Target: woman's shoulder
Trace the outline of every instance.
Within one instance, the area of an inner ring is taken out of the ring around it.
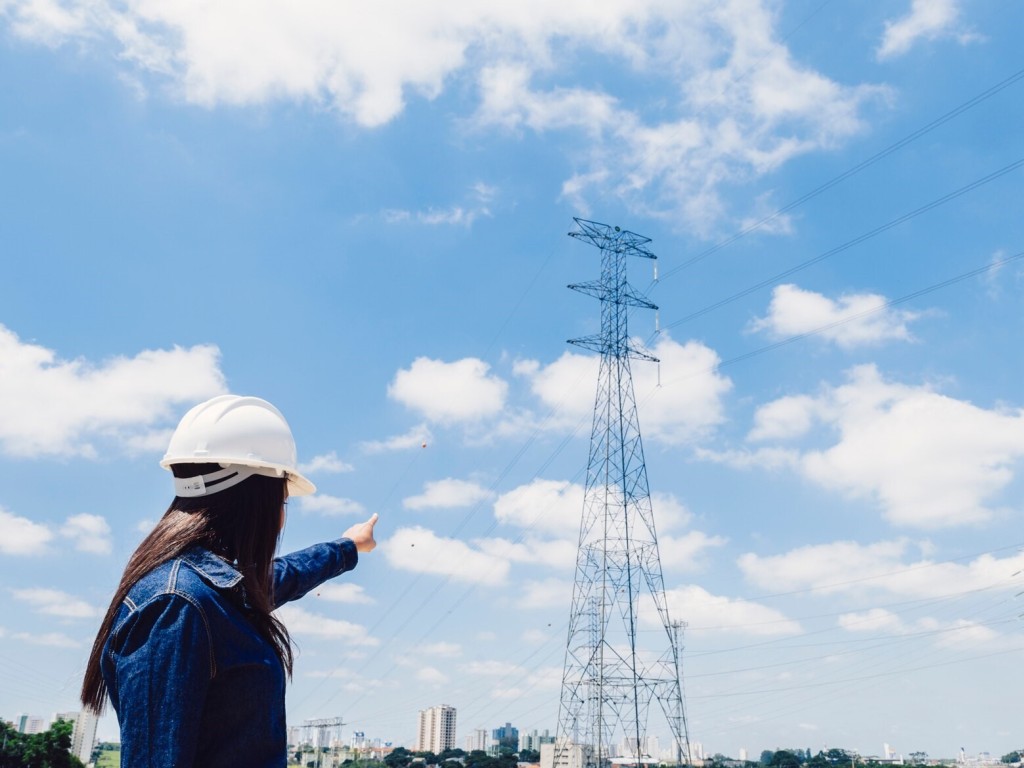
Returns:
[[[200,606],[220,601],[220,590],[233,588],[241,581],[242,575],[231,565],[204,548],[195,547],[157,566],[136,582],[128,593],[128,598],[135,607],[140,607],[155,600],[171,596],[181,597]]]

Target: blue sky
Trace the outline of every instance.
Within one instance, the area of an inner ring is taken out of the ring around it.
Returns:
[[[289,695],[290,720],[342,715],[354,730],[412,745],[417,710],[442,702],[458,707],[459,742],[475,728],[554,729],[597,361],[564,341],[597,330],[598,304],[564,286],[597,277],[598,252],[564,236],[579,215],[651,236],[660,279],[649,262],[630,264],[632,280],[661,310],[631,316],[631,329],[662,361],[633,367],[670,610],[688,623],[684,661],[691,736],[710,752],[827,746],[949,755],[1018,748],[1022,587],[1022,326],[1024,157],[1020,2],[955,0],[542,3],[238,3],[0,0],[0,596],[0,716],[73,709],[89,642],[128,555],[171,498],[169,476],[157,466],[171,428],[191,404],[223,391],[264,396],[286,413],[319,494],[291,505],[284,549],[333,537],[370,512],[380,512],[379,547],[354,573],[282,613],[301,651]],[[117,735],[109,716],[100,736]]]

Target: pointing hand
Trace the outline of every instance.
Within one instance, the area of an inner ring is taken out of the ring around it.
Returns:
[[[351,526],[341,537],[351,539],[355,544],[358,552],[370,552],[375,548],[376,544],[374,537],[374,527],[378,519],[378,514],[374,513],[367,521]]]

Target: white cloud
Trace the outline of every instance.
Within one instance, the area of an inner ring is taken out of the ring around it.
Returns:
[[[416,680],[422,682],[430,684],[442,684],[448,682],[448,678],[443,672],[433,667],[425,666],[423,667],[418,667],[415,673]]]
[[[815,418],[819,413],[819,404],[814,398],[804,395],[782,397],[757,409],[754,419],[754,426],[748,436],[748,440],[782,440],[800,437],[806,434],[813,426]]]
[[[685,15],[655,35],[641,25],[643,50],[626,54],[647,66],[648,77],[661,65],[685,96],[663,122],[646,122],[638,112],[604,92],[555,86],[544,89],[533,86],[535,71],[524,63],[500,63],[482,69],[480,84],[484,99],[477,118],[482,124],[537,131],[572,130],[587,136],[577,162],[585,167],[565,183],[562,195],[586,210],[585,194],[592,185],[599,194],[614,194],[642,214],[679,217],[702,235],[725,211],[717,189],[723,184],[747,180],[770,171],[796,156],[830,147],[864,128],[859,114],[865,102],[885,92],[871,86],[845,87],[793,62],[787,49],[775,39],[773,15],[763,2],[713,3],[709,1],[682,5],[677,9]],[[609,190],[610,178],[622,180]]]
[[[666,597],[669,615],[673,617],[685,617],[690,627],[690,631],[705,632],[711,631],[733,633],[737,632],[765,636],[793,635],[802,631],[799,623],[789,619],[778,610],[747,600],[713,595],[695,584],[666,590]],[[640,610],[640,621],[650,626],[660,626],[661,620],[650,597],[646,595],[642,600]]]
[[[520,585],[519,590],[518,606],[525,609],[530,610],[549,608],[560,608],[566,610],[570,607],[573,589],[573,582],[569,580],[550,578],[542,580],[529,580]]]
[[[366,454],[377,454],[389,452],[416,449],[422,450],[427,448],[433,440],[433,435],[425,425],[417,425],[404,434],[395,436],[378,441],[367,441],[360,443],[360,449]]]
[[[426,483],[422,494],[405,498],[402,503],[406,509],[418,510],[438,508],[451,508],[470,507],[493,497],[494,493],[474,482],[450,478],[446,478],[438,481],[430,481]]]
[[[850,541],[842,541],[799,547],[780,555],[766,556],[749,553],[742,555],[736,562],[748,581],[761,589],[774,592],[802,590],[814,590],[821,595],[844,594],[862,595],[877,593],[900,598],[938,598],[979,590],[997,589],[1012,592],[1020,585],[1014,575],[1024,568],[1024,552],[1004,558],[982,555],[969,562],[936,562],[925,557],[915,559],[907,554],[915,546],[909,540],[900,539],[866,544]]]
[[[862,129],[863,104],[880,90],[870,86],[844,86],[795,61],[776,33],[776,5],[766,0],[692,0],[682,3],[646,0],[629,3],[548,2],[411,4],[390,0],[352,9],[321,0],[286,7],[266,2],[248,3],[243,14],[230,4],[212,6],[196,2],[123,4],[107,0],[9,0],[0,9],[15,34],[50,45],[71,41],[93,47],[111,47],[133,89],[154,79],[188,102],[205,106],[257,104],[285,100],[333,110],[366,127],[382,125],[400,114],[410,98],[435,99],[447,86],[465,88],[467,78],[475,77],[480,99],[473,123],[511,131],[564,132],[581,136],[576,174],[566,182],[564,196],[581,200],[587,192],[621,198],[637,212],[683,217],[688,226],[706,229],[724,212],[718,189],[723,184],[745,182],[798,155],[829,148]],[[561,82],[579,63],[597,56],[608,67],[623,67],[677,95],[659,111],[664,117],[650,121],[623,96]],[[468,218],[453,211],[438,211],[439,220]],[[900,32],[900,26],[890,35],[916,38],[922,31]]]
[[[651,496],[652,509],[658,531],[665,531],[689,524],[692,520],[692,515],[688,508],[672,494],[658,491],[652,491]]]
[[[113,547],[111,537],[112,531],[105,518],[101,516],[83,513],[69,517],[65,522],[60,531],[63,536],[74,540],[75,548],[79,551],[97,554],[110,554]]]
[[[53,539],[54,535],[49,528],[24,517],[19,516],[0,508],[0,554],[17,555],[31,555],[40,554],[46,551],[48,543]]]
[[[375,602],[372,598],[365,594],[364,588],[360,585],[346,582],[340,583],[328,582],[319,586],[315,591],[315,596],[327,601],[354,604],[371,604]]]
[[[550,639],[549,633],[544,632],[538,629],[526,629],[521,635],[521,639],[526,643],[530,645],[539,645],[546,642]]]
[[[418,650],[422,653],[426,655],[450,658],[457,657],[462,655],[462,648],[460,644],[440,641],[429,645],[420,646]]]
[[[791,235],[794,230],[792,217],[787,214],[778,213],[778,205],[772,201],[771,193],[764,193],[756,198],[751,215],[741,221],[737,230],[743,233],[757,229],[763,233],[781,235]]]
[[[499,496],[494,503],[495,518],[502,524],[515,526],[524,530],[553,535],[575,550],[578,543],[583,510],[584,486],[566,481],[549,480],[538,478],[527,484],[519,486]],[[689,522],[691,515],[684,505],[672,494],[652,493],[651,502],[657,530],[667,531]]]
[[[713,350],[696,341],[680,344],[662,333],[651,352],[662,361],[658,364],[639,362],[631,367],[641,426],[645,440],[673,445],[689,442],[706,435],[725,419],[723,399],[732,387],[731,381],[714,370],[720,359]],[[526,377],[533,392],[552,413],[545,425],[551,428],[564,429],[591,416],[600,360],[597,356],[566,352],[553,363],[543,367],[535,361],[519,361],[514,369],[517,374]]]
[[[880,608],[874,608],[863,612],[856,612],[841,614],[837,621],[840,627],[849,631],[860,632],[871,632],[904,633],[907,629],[900,617],[890,611]]]
[[[328,453],[316,456],[307,463],[303,463],[299,465],[299,471],[305,474],[327,473],[334,474],[354,471],[354,467],[337,456],[336,452],[332,451]]]
[[[314,494],[316,495],[299,497],[299,501],[303,511],[328,516],[363,515],[366,511],[365,507],[360,503],[351,499],[323,494]]]
[[[334,639],[342,639],[351,644],[368,646],[377,645],[379,641],[369,636],[365,627],[346,621],[332,618],[319,614],[313,613],[292,604],[287,604],[275,610],[275,615],[284,623],[292,634]]]
[[[479,217],[491,217],[490,203],[498,193],[495,187],[482,183],[476,183],[471,189],[471,200],[464,204],[453,205],[445,208],[429,208],[425,210],[413,211],[401,209],[390,209],[383,211],[382,218],[388,223],[393,224],[413,222],[430,226],[444,225],[470,227]]]
[[[826,390],[817,397],[788,398],[765,405],[757,414],[751,438],[790,437],[807,432],[811,423],[822,423],[839,434],[838,442],[828,449],[805,451],[800,460],[800,471],[811,480],[854,497],[870,498],[880,504],[887,519],[898,525],[935,528],[983,522],[991,518],[994,511],[986,504],[1008,485],[1024,452],[1024,414],[1019,410],[989,410],[939,394],[927,386],[912,386],[887,382],[873,365],[862,365],[849,370],[847,384]]]
[[[960,0],[913,0],[910,10],[906,15],[898,19],[886,22],[882,40],[877,51],[878,58],[883,60],[907,53],[920,39],[932,41],[946,37],[956,37],[962,44],[978,38],[977,36],[967,31],[958,23],[960,19]]]
[[[517,360],[513,368],[514,373],[527,379],[531,390],[551,412],[549,419],[556,426],[561,428],[586,417],[593,410],[593,401],[599,367],[599,359],[596,355],[580,354],[566,351],[557,360],[545,366],[534,360]]]
[[[388,396],[423,414],[428,420],[444,424],[471,422],[498,414],[504,406],[508,385],[502,379],[489,373],[489,366],[477,358],[465,358],[451,363],[420,357],[407,369],[400,369],[388,389]]]
[[[944,622],[931,618],[922,618],[912,623],[905,622],[900,616],[884,609],[876,608],[862,612],[842,614],[838,619],[839,626],[847,631],[868,633],[875,632],[891,635],[903,635],[914,633],[933,636],[936,647],[963,650],[973,650],[981,646],[1016,648],[1016,639],[1009,640],[990,627],[971,620],[961,619]]]
[[[537,479],[528,484],[520,486],[501,495],[494,503],[495,518],[501,523],[512,525],[525,529],[578,538],[584,494],[583,486],[565,481]]]
[[[36,634],[24,632],[12,633],[11,637],[33,645],[60,648],[78,648],[82,646],[81,642],[73,639],[62,633],[50,633]]]
[[[509,569],[509,562],[474,549],[461,540],[439,537],[432,531],[418,526],[399,528],[393,536],[380,544],[380,548],[391,565],[402,570],[445,576],[461,581],[489,585],[497,585],[505,582]]]
[[[515,674],[522,674],[522,669],[516,665],[505,661],[488,660],[486,661],[473,661],[460,666],[460,671],[464,674],[476,677],[502,677]]]
[[[974,649],[981,645],[987,645],[1003,639],[1001,635],[991,628],[970,620],[959,619],[954,622],[942,632],[937,639],[937,644],[943,647],[961,649]],[[1012,638],[1008,647],[1017,649],[1017,638]]]
[[[911,340],[908,323],[920,317],[918,313],[883,307],[888,299],[878,294],[857,294],[845,295],[835,300],[818,293],[801,289],[797,285],[787,284],[775,287],[767,315],[752,322],[751,327],[754,331],[766,331],[775,338],[784,338],[822,329],[818,335],[846,349],[891,340]]]
[[[38,613],[71,619],[93,618],[101,614],[98,609],[82,600],[59,590],[43,588],[11,589],[13,596],[17,599],[31,604],[34,611]]]
[[[11,331],[0,325],[0,450],[12,456],[96,456],[96,442],[102,440],[131,449],[152,445],[147,438],[154,429],[165,430],[164,422],[175,419],[177,404],[200,401],[225,390],[224,378],[219,369],[219,351],[213,345],[142,351],[132,358],[116,357],[97,365],[81,359],[61,361],[54,351],[21,340]]]
[[[708,549],[725,545],[727,541],[725,537],[709,535],[700,531],[691,531],[679,537],[660,535],[658,539],[660,560],[663,568],[668,569],[694,570],[702,566],[702,555]]]
[[[800,463],[800,453],[796,450],[777,448],[761,448],[753,451],[749,450],[734,450],[718,451],[702,448],[696,448],[695,455],[699,458],[739,469],[761,468],[770,470],[791,469],[799,469]]]
[[[518,563],[536,564],[559,569],[572,569],[576,563],[577,543],[573,540],[527,538],[521,541],[512,541],[500,538],[475,539],[472,543],[481,550],[495,557]]]

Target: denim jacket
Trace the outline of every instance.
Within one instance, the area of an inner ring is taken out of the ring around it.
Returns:
[[[283,768],[286,763],[285,672],[271,644],[261,637],[248,621],[241,586],[242,576],[233,566],[206,549],[196,547],[154,569],[133,586],[119,610],[102,656],[101,670],[120,725],[122,768]],[[274,608],[302,596],[321,583],[355,567],[358,557],[354,542],[346,539],[310,547],[274,560]]]

